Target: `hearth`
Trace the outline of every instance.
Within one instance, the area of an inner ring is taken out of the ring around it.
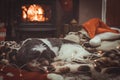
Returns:
[[[56,7],[56,0],[21,0],[20,3],[19,7],[20,11],[18,14],[19,14],[19,15],[16,28],[16,32],[17,32],[16,34],[18,39],[22,39],[20,38],[24,39],[30,37],[55,37],[56,35],[56,26],[55,26],[56,24],[55,19],[56,11],[55,7],[56,9],[55,5]]]

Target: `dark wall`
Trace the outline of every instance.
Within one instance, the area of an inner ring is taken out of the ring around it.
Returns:
[[[56,6],[57,6],[56,10],[57,8],[57,17],[56,15],[57,20],[57,24],[56,27],[57,25],[58,34],[56,35],[61,36],[61,34],[64,34],[64,28],[65,24],[70,24],[70,22],[74,19],[78,20],[79,12],[79,1],[81,0],[56,0],[57,2]],[[61,4],[61,1],[72,1],[72,5],[67,6],[69,8],[67,9],[66,9],[66,5],[63,6],[64,3]],[[72,8],[69,7],[72,6]]]
[[[96,17],[101,18],[102,8],[102,0],[91,0],[93,1],[89,0],[80,0],[79,5],[79,24],[81,24],[88,20],[89,19]]]
[[[106,5],[107,9],[106,18],[106,23],[110,26],[115,27],[119,27],[120,29],[120,0],[107,0],[107,7]]]

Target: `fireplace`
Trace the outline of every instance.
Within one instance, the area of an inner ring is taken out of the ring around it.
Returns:
[[[21,0],[20,3],[19,7],[20,11],[17,13],[19,14],[16,28],[16,32],[17,32],[16,34],[18,39],[22,39],[20,38],[24,39],[30,37],[55,37],[56,35],[55,36],[56,32],[56,25],[55,27],[56,23],[55,21],[56,8],[55,10],[56,6],[55,8],[56,4],[56,0]]]

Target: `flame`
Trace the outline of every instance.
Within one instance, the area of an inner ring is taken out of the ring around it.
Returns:
[[[23,15],[22,16],[24,20],[33,21],[44,21],[48,19],[49,18],[45,18],[44,13],[44,9],[39,5],[34,4],[32,5],[28,6],[30,7],[24,6],[22,6],[23,11],[22,12]]]

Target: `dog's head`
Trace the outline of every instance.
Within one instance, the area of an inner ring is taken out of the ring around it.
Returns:
[[[44,73],[49,72],[50,72],[54,71],[54,67],[51,65],[50,64],[48,60],[44,58],[37,58],[39,59],[34,59],[27,63],[25,67],[23,68],[30,71],[39,71]]]
[[[21,47],[18,51],[17,55],[16,56],[17,61],[19,64],[21,66],[26,64],[29,68],[33,69],[33,72],[35,70],[36,72],[37,68],[36,70],[37,67],[40,68],[40,66],[47,66],[51,63],[55,56],[55,54],[48,46],[48,45],[43,42],[42,41],[42,40],[35,38],[33,39],[29,39],[25,41],[24,42]]]

